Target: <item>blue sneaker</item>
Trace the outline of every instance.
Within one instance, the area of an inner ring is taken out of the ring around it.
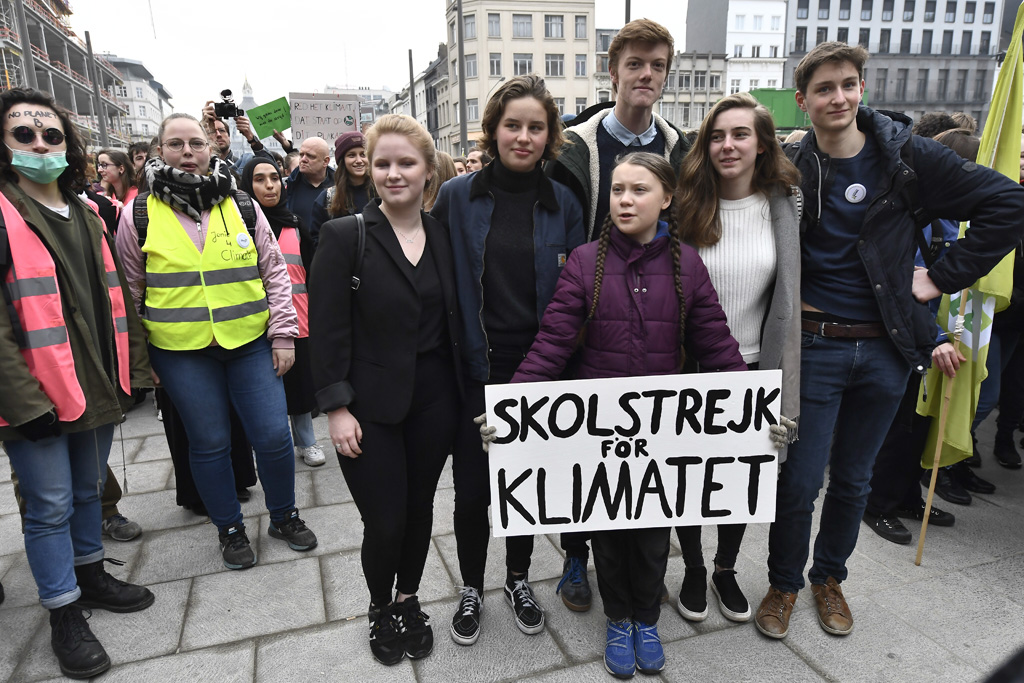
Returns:
[[[658,633],[656,624],[648,625],[635,621],[633,635],[636,666],[642,674],[656,674],[664,668],[665,660],[662,644]]]
[[[616,621],[608,620],[607,627],[607,641],[604,660],[606,670],[615,677],[626,679],[633,677],[636,669],[636,661],[633,642],[634,637],[633,624],[631,620],[627,619],[622,621]]]

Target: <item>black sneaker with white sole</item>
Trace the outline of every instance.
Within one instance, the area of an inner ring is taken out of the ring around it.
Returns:
[[[452,640],[458,644],[466,646],[474,645],[479,636],[482,607],[482,598],[480,592],[475,588],[468,586],[460,587],[461,598],[451,624],[450,633]]]
[[[425,657],[432,652],[434,641],[433,634],[428,615],[422,611],[418,597],[414,595],[399,603],[395,602],[393,612],[396,622],[399,635],[405,654],[411,659],[417,659]]]
[[[749,604],[736,580],[736,571],[731,569],[725,569],[713,572],[710,587],[718,599],[720,610],[725,617],[731,621],[743,623],[749,621],[751,617],[751,612]]]
[[[374,658],[384,665],[391,666],[400,662],[405,656],[405,650],[399,634],[398,626],[393,613],[393,605],[378,607],[371,604],[368,614],[370,647]]]
[[[545,617],[544,612],[537,602],[526,574],[516,577],[509,572],[504,589],[504,593],[507,601],[514,613],[517,627],[524,633],[530,635],[536,634],[544,630]]]

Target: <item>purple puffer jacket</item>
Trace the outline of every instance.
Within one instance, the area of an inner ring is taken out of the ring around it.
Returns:
[[[597,310],[587,329],[577,379],[673,374],[679,369],[678,302],[674,283],[670,239],[662,235],[643,246],[613,228],[604,268],[604,276]],[[540,329],[528,354],[511,381],[515,383],[558,379],[575,347],[578,333],[583,325],[593,296],[598,242],[593,241],[572,251],[543,317]],[[686,304],[686,349],[703,370],[746,370],[746,366],[727,325],[726,318],[702,260],[693,248],[681,245],[681,282]]]

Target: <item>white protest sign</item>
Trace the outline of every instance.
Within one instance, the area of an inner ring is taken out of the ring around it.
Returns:
[[[494,536],[649,527],[772,522],[775,512],[778,455],[769,437],[769,426],[777,422],[781,403],[781,370],[690,374],[496,385],[485,387],[488,424],[495,427],[497,440],[490,445],[489,456],[492,520]]]
[[[308,138],[321,137],[333,146],[335,139],[343,133],[357,130],[359,124],[360,102],[358,97],[350,95],[315,93],[289,93],[292,134],[292,142],[297,143]]]

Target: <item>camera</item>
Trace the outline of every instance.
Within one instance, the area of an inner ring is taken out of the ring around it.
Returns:
[[[233,118],[244,115],[244,110],[237,107],[232,97],[232,92],[229,88],[220,92],[222,101],[218,103],[214,103],[214,111],[216,118],[225,119]]]

